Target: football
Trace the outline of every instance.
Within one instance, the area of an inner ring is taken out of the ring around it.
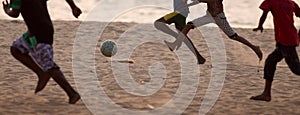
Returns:
[[[117,45],[112,41],[106,40],[108,41],[104,41],[102,44],[100,49],[102,54],[107,57],[111,57],[114,56],[117,52]]]

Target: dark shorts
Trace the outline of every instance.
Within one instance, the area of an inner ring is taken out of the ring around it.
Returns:
[[[175,23],[175,25],[176,29],[181,30],[186,26],[186,17],[182,15],[178,12],[174,11],[176,12],[173,12],[168,14],[163,17],[167,24],[170,24]]]
[[[300,64],[298,56],[296,49],[296,46],[285,46],[278,44],[275,50],[268,56],[265,62],[264,73],[264,78],[268,80],[273,80],[276,68],[277,63],[281,61],[283,59],[285,59],[285,61],[292,72],[297,75],[300,75]]]

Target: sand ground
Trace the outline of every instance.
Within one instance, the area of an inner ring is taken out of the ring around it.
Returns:
[[[262,77],[264,60],[259,65],[258,60],[254,54],[249,48],[229,39],[223,35],[226,51],[227,67],[226,72],[226,76],[223,88],[217,101],[208,114],[288,114],[300,114],[299,105],[300,101],[300,78],[292,73],[288,68],[285,63],[281,62],[278,66],[272,91],[273,100],[270,102],[262,102],[249,100],[250,96],[260,94],[264,85],[264,81]],[[87,108],[81,100],[76,105],[69,105],[67,96],[59,86],[52,80],[48,84],[46,88],[38,94],[34,94],[34,90],[37,80],[35,74],[21,64],[10,55],[9,48],[13,40],[19,37],[27,28],[22,21],[6,20],[0,20],[1,29],[0,44],[1,49],[0,52],[0,78],[1,76],[0,85],[0,114],[62,114],[87,115],[92,114]],[[180,81],[180,68],[178,59],[174,53],[169,51],[167,47],[163,44],[157,43],[145,43],[136,48],[132,54],[131,59],[135,60],[135,64],[130,64],[130,72],[135,80],[146,82],[150,81],[148,67],[155,62],[160,62],[165,65],[167,72],[167,77],[164,86],[156,93],[150,96],[142,97],[129,94],[120,87],[114,79],[110,65],[110,60],[101,55],[99,51],[95,51],[97,76],[103,89],[110,98],[121,107],[137,111],[143,110],[147,111],[154,108],[158,108],[170,100],[176,92]],[[76,86],[73,76],[72,67],[72,53],[74,41],[77,29],[81,22],[77,21],[54,21],[55,32],[54,51],[56,61],[72,86]],[[198,114],[201,103],[210,80],[211,72],[211,57],[207,46],[199,31],[193,30],[189,34],[200,53],[208,60],[205,64],[199,66],[200,76],[198,89],[192,102],[184,112],[183,114]],[[235,28],[238,33],[261,47],[264,53],[264,59],[274,49],[273,30],[269,29],[265,30],[263,34],[252,32],[251,29],[245,29]],[[120,35],[130,28],[135,26],[135,23],[122,23],[117,22],[109,24],[98,43],[102,43],[105,39],[117,40]],[[132,36],[139,38],[144,36],[153,37],[158,37],[154,31],[141,34],[137,33]],[[110,109],[100,111],[103,115],[110,113]],[[153,36],[144,34],[155,34]]]

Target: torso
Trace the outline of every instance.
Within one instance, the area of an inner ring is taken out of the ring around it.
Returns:
[[[289,0],[269,0],[270,10],[273,16],[275,31],[275,41],[279,43],[286,46],[294,46],[299,44],[298,38],[297,31],[294,25],[294,21],[293,17],[294,15],[295,5],[293,1]]]
[[[23,17],[26,24],[30,33],[35,36],[36,36],[38,43],[43,43],[52,44],[53,42],[53,36],[54,32],[52,23],[50,17],[48,13],[47,7],[46,0],[23,0],[21,11],[22,17]]]
[[[187,17],[189,13],[189,9],[187,5],[187,0],[173,0],[173,5],[174,11],[176,11],[180,12],[183,16]]]

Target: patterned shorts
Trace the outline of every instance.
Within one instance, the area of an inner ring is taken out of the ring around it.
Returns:
[[[215,22],[224,33],[228,36],[233,39],[234,38],[238,35],[236,33],[229,24],[224,13],[221,13],[219,14],[215,17],[214,18]]]
[[[22,37],[13,42],[12,46],[16,48],[23,54],[28,54],[40,68],[44,71],[48,71],[50,69],[59,68],[55,62],[54,63],[53,56],[53,49],[51,45],[49,44],[42,43],[38,43],[34,48],[29,48],[28,44],[22,40]]]
[[[224,13],[219,13],[217,16],[213,17],[212,18],[211,14],[207,11],[205,16],[198,18],[190,22],[196,27],[199,27],[204,25],[206,24],[213,23],[217,24],[220,29],[229,37],[232,39],[236,39],[234,38],[238,36],[237,35],[236,33],[229,24]]]

